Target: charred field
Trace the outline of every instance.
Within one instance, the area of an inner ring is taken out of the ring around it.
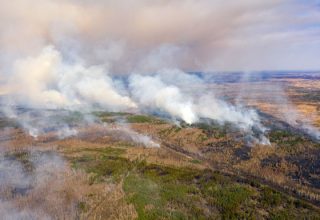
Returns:
[[[261,138],[258,130],[248,134],[231,123],[224,123],[204,118],[199,122],[190,125],[182,121],[173,121],[169,118],[142,113],[97,111],[88,113],[72,111],[50,111],[46,112],[21,108],[16,118],[9,118],[3,114],[0,119],[0,144],[1,148],[0,167],[0,179],[1,213],[8,218],[41,219],[45,218],[60,219],[290,219],[318,219],[320,215],[320,144],[315,135],[310,132],[310,127],[303,126],[303,117],[287,120],[278,109],[296,105],[297,114],[313,115],[312,128],[319,128],[319,105],[317,98],[320,94],[317,89],[318,81],[311,81],[302,77],[285,77],[281,76],[249,81],[235,81],[216,84],[223,97],[229,96],[232,103],[233,92],[243,88],[243,99],[258,112],[262,125],[267,128],[264,134],[271,144],[265,145],[253,140]],[[284,90],[273,90],[272,93],[285,92],[290,100],[290,105],[280,106],[276,99],[264,99],[265,91],[259,92],[261,82],[274,84],[279,83],[286,85]],[[27,118],[28,125],[33,125],[42,131],[27,132],[28,126],[19,122],[20,118]],[[245,89],[255,90],[254,96],[247,94]],[[40,120],[44,115],[49,119],[44,122]],[[36,132],[37,136],[32,136]]]

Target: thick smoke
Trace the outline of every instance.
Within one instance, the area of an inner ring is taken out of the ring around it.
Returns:
[[[319,13],[313,9],[314,3],[303,4],[298,2],[275,0],[264,2],[249,0],[232,3],[223,3],[219,0],[211,1],[145,1],[96,1],[92,3],[88,1],[61,0],[57,1],[45,0],[13,0],[2,4],[0,11],[0,45],[2,49],[0,53],[0,92],[8,94],[4,102],[7,106],[6,114],[17,116],[16,107],[21,106],[39,109],[63,109],[87,112],[97,109],[112,111],[154,111],[166,114],[173,118],[182,120],[189,124],[197,122],[203,118],[210,118],[221,123],[230,122],[249,133],[256,127],[262,134],[265,131],[255,111],[236,105],[232,105],[213,94],[194,87],[197,83],[201,87],[204,83],[200,78],[186,74],[175,69],[189,70],[213,68],[214,69],[253,69],[289,67],[302,59],[285,60],[281,55],[287,53],[294,54],[288,45],[295,41],[298,34],[301,48],[312,48],[305,56],[314,59],[312,42],[317,37],[317,30],[307,31],[301,26],[312,24],[317,20]],[[21,123],[34,137],[46,129],[44,123],[22,118]],[[61,125],[62,136],[77,134],[72,127]],[[310,10],[314,13],[302,16],[294,16],[300,11],[305,12]],[[314,60],[305,66],[314,66]],[[295,24],[302,28],[292,29]],[[280,54],[282,60],[273,54]],[[162,71],[165,67],[170,70]],[[33,5],[33,10],[28,9]]]
[[[114,80],[109,76],[104,66],[94,66],[86,67],[79,61],[75,63],[69,64],[64,60],[61,53],[52,46],[47,46],[39,54],[32,57],[28,57],[15,61],[12,72],[7,84],[11,89],[9,93],[3,100],[2,112],[8,117],[17,121],[31,136],[35,137],[55,130],[60,139],[77,134],[76,126],[82,126],[95,122],[94,117],[86,113],[98,109],[106,109],[109,111],[122,111],[136,108],[136,104],[127,96],[126,92],[123,88],[122,82]],[[81,118],[76,118],[77,122],[67,120],[73,118],[76,110],[81,112]]]
[[[52,45],[44,48],[40,54],[34,57],[28,57],[15,62],[13,73],[10,79],[9,83],[13,89],[11,93],[12,102],[16,102],[28,106],[44,108],[67,108],[72,109],[87,108],[95,104],[113,111],[126,109],[136,107],[134,103],[126,95],[121,95],[112,79],[101,66],[96,66],[84,67],[80,62],[73,64],[66,64],[61,55]]]
[[[269,144],[269,140],[264,136],[266,129],[262,124],[256,111],[238,104],[232,104],[221,98],[213,91],[206,91],[206,82],[195,74],[187,74],[186,71],[225,70],[315,68],[319,67],[319,48],[318,43],[319,29],[313,29],[319,25],[319,11],[314,9],[314,1],[306,2],[283,0],[260,1],[248,0],[229,2],[218,0],[155,1],[143,0],[138,1],[130,0],[91,1],[85,0],[11,0],[1,2],[0,13],[0,78],[1,111],[8,117],[18,122],[31,136],[36,137],[52,132],[59,138],[77,135],[81,138],[81,128],[100,123],[90,112],[97,110],[128,112],[144,112],[164,115],[173,120],[181,120],[188,124],[193,124],[208,119],[216,121],[221,124],[230,123],[242,130],[256,143]],[[5,219],[63,219],[70,216],[75,218],[76,189],[72,190],[74,180],[64,160],[55,154],[28,152],[29,159],[27,164],[15,156],[0,156],[0,216]],[[121,122],[112,128],[108,125],[101,125],[102,133],[124,141],[134,142],[147,147],[157,147],[161,145],[150,137],[137,133]],[[287,120],[297,124],[297,118],[291,113]],[[65,187],[71,187],[72,196],[66,195]],[[318,132],[308,125],[303,128],[312,132]]]
[[[197,116],[194,111],[195,110],[192,101],[187,98],[189,97],[184,97],[178,87],[170,85],[166,85],[165,83],[161,81],[160,77],[154,76],[150,76],[132,75],[129,80],[129,86],[132,91],[133,98],[140,104],[141,108],[148,108],[155,111],[159,110],[168,113],[172,116],[181,119],[190,124],[195,122],[198,120]]]
[[[220,0],[185,0],[177,1],[159,0],[155,1],[143,0],[98,0],[94,1],[82,0],[12,0],[2,2],[0,10],[0,71],[3,75],[10,68],[7,64],[16,59],[21,57],[34,55],[47,45],[55,45],[70,60],[77,59],[80,54],[84,61],[90,65],[101,64],[105,65],[106,61],[113,61],[110,66],[114,72],[121,73],[135,70],[147,72],[152,72],[164,67],[170,68],[177,67],[187,70],[202,70],[206,68],[212,70],[295,69],[314,69],[319,68],[319,45],[318,41],[319,31],[319,13],[317,0],[302,1],[282,0],[259,1],[255,0],[244,0],[233,2],[228,2]]]
[[[201,78],[176,69],[164,69],[152,75],[133,74],[126,78],[116,80],[101,66],[86,67],[80,62],[69,64],[63,60],[62,54],[52,46],[44,47],[40,54],[33,57],[28,57],[15,62],[12,75],[8,83],[12,89],[11,93],[7,96],[6,104],[10,103],[5,112],[8,116],[16,118],[24,128],[28,130],[29,134],[36,137],[44,131],[58,130],[62,137],[76,134],[77,130],[62,122],[52,110],[66,109],[80,111],[84,113],[99,109],[104,109],[110,111],[136,111],[166,114],[175,120],[182,120],[188,124],[193,124],[205,118],[214,120],[222,124],[226,122],[232,123],[246,132],[251,133],[254,127],[263,134],[265,129],[261,124],[258,116],[255,111],[230,104],[215,97],[212,92],[208,92],[203,89],[205,83]],[[36,108],[33,112],[19,113],[14,109],[18,106]]]
[[[139,105],[142,110],[152,112],[161,112],[166,113],[173,118],[182,120],[189,124],[192,124],[198,122],[202,119],[211,119],[220,123],[223,124],[227,122],[233,124],[247,133],[252,134],[254,129],[258,130],[261,134],[259,142],[262,144],[269,144],[268,139],[262,134],[267,130],[261,123],[258,115],[255,110],[233,105],[215,97],[212,93],[201,91],[194,92],[190,89],[184,92],[186,86],[191,86],[196,84],[200,87],[204,88],[204,82],[198,77],[187,74],[177,70],[164,70],[153,76],[133,75],[129,78],[129,86],[132,95],[132,99]],[[166,78],[168,71],[171,73],[176,73],[177,78],[174,81],[174,77]]]

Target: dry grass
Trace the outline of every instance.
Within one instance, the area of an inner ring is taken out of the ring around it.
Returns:
[[[111,184],[106,185],[106,184],[101,185],[102,189],[98,190],[96,195],[94,199],[91,199],[93,203],[91,208],[85,213],[81,217],[81,219],[95,220],[102,219],[110,219],[124,220],[135,219],[137,218],[137,214],[133,205],[126,202],[124,198],[125,195],[122,188],[122,182],[115,185]]]
[[[75,172],[58,156],[50,154],[48,156],[46,152],[40,152],[38,153],[27,153],[26,155],[30,154],[30,163],[32,163],[32,169],[27,172],[18,166],[22,162],[17,162],[21,159],[17,158],[16,162],[11,159],[6,160],[6,164],[9,165],[11,180],[6,184],[1,186],[1,194],[2,202],[0,212],[4,218],[33,219],[44,219],[48,218],[59,219],[74,219],[79,215],[77,205],[82,196],[82,185],[85,181],[86,176],[79,172]],[[22,191],[20,193],[19,189],[20,187]],[[2,168],[4,172],[6,168]]]
[[[169,149],[163,148],[143,148],[135,147],[133,148],[128,148],[126,152],[125,157],[132,161],[135,160],[145,160],[149,163],[156,164],[168,165],[176,167],[187,167],[200,169],[204,169],[205,165],[200,162],[195,162],[192,158],[185,156],[187,155],[180,154],[176,152]]]
[[[126,202],[121,182],[116,183],[112,182],[96,183],[92,184],[90,175],[71,168],[70,164],[66,163],[58,172],[54,171],[47,179],[38,182],[35,188],[25,195],[13,196],[11,188],[1,189],[1,196],[11,202],[2,206],[17,210],[27,212],[34,211],[39,219],[46,216],[50,216],[59,219],[72,219],[76,218],[85,219],[136,219],[137,213],[134,206]],[[147,135],[160,142],[164,141],[189,152],[203,156],[214,164],[218,164],[225,170],[240,170],[287,187],[293,187],[302,195],[306,195],[311,198],[320,199],[320,192],[316,189],[296,182],[287,174],[296,172],[298,168],[291,163],[282,159],[274,166],[262,166],[262,161],[273,155],[284,159],[289,152],[274,144],[270,147],[256,146],[248,150],[249,159],[243,161],[235,156],[235,150],[242,150],[242,142],[233,142],[229,144],[229,137],[225,136],[218,138],[207,135],[203,129],[192,127],[181,128],[168,123],[131,123],[130,125],[134,131]],[[78,137],[71,137],[61,140],[52,132],[34,139],[19,129],[5,129],[0,132],[0,146],[3,151],[51,150],[59,153],[66,159],[79,158],[85,155],[97,157],[101,156],[99,151],[95,149],[125,149],[122,157],[134,161],[140,161],[144,160],[148,163],[181,168],[185,167],[203,170],[208,165],[202,161],[198,161],[181,153],[168,149],[163,146],[159,148],[146,148],[138,143],[133,143],[124,138],[119,140],[119,132],[116,125],[111,125],[111,129],[107,130],[99,124],[79,128]],[[297,109],[303,115],[315,114],[315,121],[319,116],[319,109],[316,104],[298,102]],[[263,103],[258,99],[252,104],[267,112],[280,117],[277,106],[272,103]],[[306,150],[308,146],[298,145],[295,150],[300,153]],[[226,145],[220,146],[223,141],[228,142]],[[234,85],[238,90],[240,85]],[[43,168],[50,171],[48,167]],[[207,153],[203,150],[207,148]],[[320,117],[318,120],[320,125]]]

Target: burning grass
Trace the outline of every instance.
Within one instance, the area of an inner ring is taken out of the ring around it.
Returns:
[[[65,218],[93,219],[97,218],[106,219],[196,219],[264,219],[282,219],[299,217],[310,218],[320,215],[317,210],[305,203],[270,188],[253,178],[253,184],[239,181],[223,172],[246,172],[256,177],[289,187],[294,187],[299,192],[303,190],[318,199],[318,168],[317,157],[320,149],[318,144],[296,130],[274,126],[267,134],[273,144],[270,146],[255,145],[250,147],[246,145],[243,133],[227,123],[220,125],[216,123],[201,123],[190,126],[183,123],[178,126],[164,121],[153,116],[100,112],[96,114],[102,122],[112,122],[111,125],[96,124],[79,128],[77,136],[73,136],[63,139],[51,138],[50,134],[33,139],[17,128],[4,129],[1,138],[1,144],[23,149],[26,145],[36,146],[40,149],[50,148],[61,153],[66,160],[63,167],[63,182],[56,192],[65,195],[57,204],[66,206],[63,209],[49,203],[53,209],[63,211]],[[32,175],[38,169],[30,159],[31,152],[22,150],[6,153],[5,157],[7,161],[15,161],[24,173]],[[129,136],[142,134],[160,142],[161,148],[145,148],[141,142],[133,144]],[[64,119],[73,125],[84,117],[75,112]],[[113,123],[119,121],[130,121],[130,130],[120,129]],[[81,174],[81,185],[74,178],[73,172]],[[269,118],[270,124],[282,124],[273,118]],[[26,193],[30,190],[27,186],[25,191],[20,189],[12,192]],[[64,203],[65,199],[72,202],[72,206]],[[45,213],[53,214],[52,210],[46,208]],[[20,206],[20,199],[18,203],[19,210],[29,206]],[[210,168],[218,168],[221,172],[214,172]],[[52,199],[56,200],[56,194],[52,194]],[[123,137],[124,132],[129,135]],[[294,182],[297,178],[300,182]],[[39,192],[44,192],[42,188]]]

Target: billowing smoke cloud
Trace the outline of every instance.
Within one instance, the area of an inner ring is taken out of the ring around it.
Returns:
[[[220,99],[215,93],[203,90],[205,83],[199,76],[183,73],[194,70],[307,69],[319,68],[319,7],[316,1],[271,0],[267,1],[245,0],[229,2],[218,0],[191,0],[179,1],[157,0],[125,0],[96,1],[80,0],[11,0],[0,3],[0,95],[4,94],[2,111],[11,118],[15,118],[33,137],[53,131],[61,138],[78,134],[77,123],[66,121],[64,110],[77,111],[85,114],[93,110],[157,112],[190,124],[206,119],[215,120],[222,124],[229,122],[251,135],[255,142],[266,144],[270,143],[263,134],[266,130],[255,111]],[[69,212],[67,216],[74,215],[74,203],[62,198],[64,184],[68,175],[64,161],[59,157],[31,153],[32,175],[24,171],[23,163],[0,157],[0,183],[1,187],[0,216],[10,219],[36,218],[47,219],[60,213]],[[147,147],[156,147],[160,145],[148,136],[136,133],[124,125],[112,129],[104,128],[103,132],[108,132],[121,140],[132,141]],[[16,189],[26,196],[14,197],[9,193]],[[94,118],[81,118],[81,124],[95,122]],[[258,137],[253,136],[258,129]]]
[[[134,103],[127,96],[122,95],[118,92],[115,84],[102,67],[98,66],[84,67],[81,63],[71,64],[64,63],[60,53],[51,46],[48,46],[43,49],[40,55],[16,61],[14,66],[14,70],[9,83],[13,89],[11,92],[13,101],[21,104],[35,106],[42,108],[82,108],[87,108],[95,104],[111,110],[118,110],[136,107]]]
[[[318,56],[319,58],[319,6],[316,0],[305,1],[289,0],[271,0],[267,1],[245,0],[233,2],[227,2],[220,0],[188,0],[176,1],[160,0],[154,1],[142,0],[138,1],[130,0],[93,1],[83,0],[14,0],[2,2],[0,10],[0,67],[3,75],[11,68],[7,64],[18,58],[35,55],[47,45],[53,45],[71,61],[80,57],[89,65],[103,64],[109,66],[113,72],[130,72],[134,70],[146,72],[157,71],[159,67],[174,68],[180,68],[186,70],[202,70],[207,67],[213,70],[294,69],[312,69],[319,68]]]
[[[189,86],[197,84],[204,87],[204,83],[201,78],[188,74],[186,74],[178,70],[164,70],[157,74],[152,76],[132,75],[129,80],[129,87],[131,91],[133,99],[143,110],[153,112],[161,112],[166,113],[170,116],[177,119],[181,119],[187,123],[192,124],[200,121],[200,119],[211,119],[220,123],[221,124],[228,122],[232,123],[239,128],[249,133],[253,133],[253,129],[258,129],[262,135],[266,130],[260,121],[258,114],[252,109],[247,109],[240,106],[236,106],[216,98],[214,94],[202,91],[198,94],[192,91],[184,92],[185,86]],[[263,144],[268,144],[269,142],[263,134],[259,142]],[[172,78],[166,78],[167,74],[176,72],[176,81]],[[166,81],[172,84],[167,84],[163,81]]]
[[[59,137],[65,137],[77,134],[77,130],[74,128],[76,124],[71,125],[67,122],[62,120],[72,117],[73,110],[81,111],[83,113],[89,112],[97,108],[102,108],[111,111],[120,111],[133,109],[137,107],[135,103],[127,96],[126,92],[123,88],[122,82],[114,80],[109,76],[104,66],[94,66],[86,67],[79,61],[69,65],[63,58],[60,52],[56,50],[53,46],[47,46],[42,50],[40,54],[15,61],[13,68],[12,74],[9,78],[7,85],[10,89],[9,95],[4,98],[2,111],[10,118],[17,120],[21,126],[25,129],[34,137],[52,131],[57,131]],[[81,121],[83,125],[94,121],[93,118],[87,115],[82,115]],[[21,109],[18,107],[33,108],[33,111],[29,111]],[[50,110],[58,110],[61,109],[72,111],[61,111],[55,112]]]
[[[158,110],[166,112],[175,117],[182,119],[190,124],[196,122],[198,119],[194,111],[192,102],[182,95],[180,91],[176,86],[172,86],[164,84],[159,77],[135,75],[130,77],[130,87],[132,90],[133,97],[137,100],[143,108],[154,108],[154,110]]]
[[[145,75],[133,74],[128,77],[128,88],[124,80],[115,80],[109,75],[107,70],[100,66],[85,67],[80,61],[70,64],[63,60],[62,54],[52,46],[46,46],[39,55],[19,60],[15,62],[12,74],[8,82],[12,89],[7,102],[14,106],[7,111],[7,115],[18,118],[23,127],[27,129],[32,136],[37,136],[47,130],[58,130],[62,136],[75,135],[76,130],[59,120],[56,114],[45,109],[58,109],[79,110],[83,112],[89,112],[98,107],[110,111],[129,111],[133,109],[146,110],[165,113],[175,119],[182,120],[189,124],[197,122],[202,118],[207,118],[215,120],[221,123],[230,122],[248,132],[255,126],[262,128],[256,113],[251,110],[240,109],[214,97],[214,95],[200,90],[196,92],[192,89],[187,89],[190,85],[203,87],[204,83],[202,79],[194,75],[187,74],[177,69],[164,69],[153,75]],[[24,106],[38,109],[35,117],[26,113],[21,115],[13,110],[17,106]]]
[[[221,122],[232,122],[245,131],[251,131],[253,127],[259,127],[262,133],[266,130],[260,124],[259,118],[255,112],[236,105],[232,105],[203,90],[193,88],[189,89],[187,85],[204,84],[199,78],[176,70],[205,70],[209,68],[226,70],[294,68],[302,66],[306,68],[318,67],[318,61],[314,57],[320,51],[317,45],[319,11],[315,0],[303,5],[298,1],[281,0],[263,1],[248,0],[226,3],[219,0],[209,1],[204,0],[168,1],[113,1],[61,0],[57,1],[45,0],[13,0],[2,4],[0,10],[0,75],[1,91],[9,94],[4,102],[12,106],[26,106],[39,109],[62,109],[88,111],[98,108],[114,111],[142,111],[146,109],[162,112],[190,124],[198,121],[202,118],[208,118]],[[24,125],[36,136],[39,129],[32,131],[35,126],[32,120]],[[63,133],[72,135],[76,133],[71,127],[62,126]],[[119,73],[133,75],[119,78]],[[288,57],[283,54],[296,54],[297,50],[300,54]],[[301,57],[307,58],[308,62],[301,62]],[[18,114],[11,108],[13,115]],[[294,43],[296,47],[288,47]],[[29,10],[31,4],[34,10]]]

